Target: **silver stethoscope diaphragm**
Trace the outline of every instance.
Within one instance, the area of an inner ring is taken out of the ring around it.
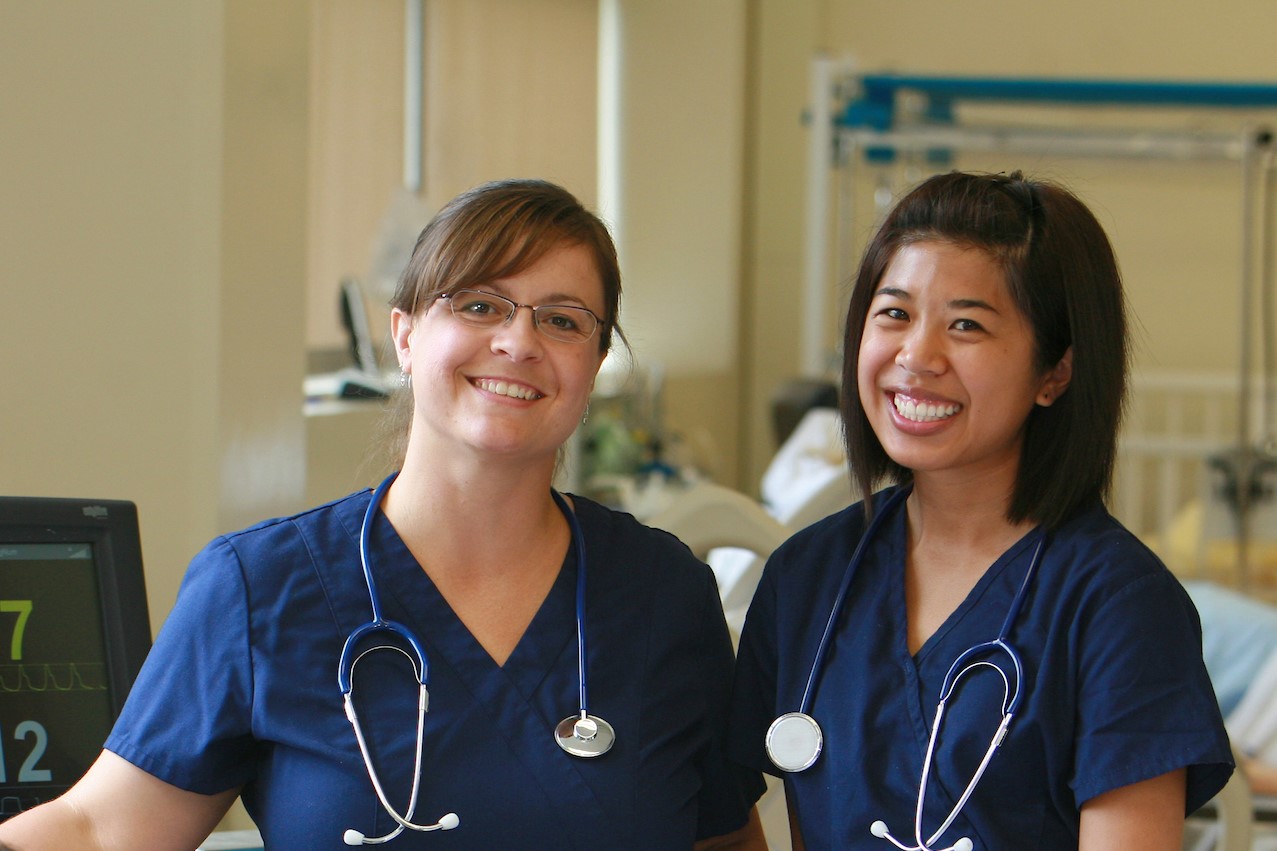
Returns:
[[[765,740],[766,751],[773,764],[786,772],[801,772],[812,766],[820,755],[823,747],[823,734],[819,725],[811,716],[801,712],[789,712],[775,719],[768,729]]]
[[[610,750],[615,741],[615,733],[612,727],[606,720],[584,713],[565,718],[555,728],[555,740],[562,749],[573,756],[588,758],[600,756]]]

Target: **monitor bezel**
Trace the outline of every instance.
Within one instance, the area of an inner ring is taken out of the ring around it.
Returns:
[[[0,544],[86,543],[91,545],[102,616],[103,644],[106,658],[112,722],[117,718],[151,645],[152,638],[145,584],[137,507],[132,501],[115,499],[92,499],[49,497],[0,497]]]

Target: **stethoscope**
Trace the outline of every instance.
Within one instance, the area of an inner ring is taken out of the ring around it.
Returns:
[[[1018,653],[1007,639],[1022,607],[1029,586],[1040,564],[1046,540],[1045,533],[1040,533],[1029,567],[995,639],[977,644],[958,655],[944,678],[923,764],[915,813],[915,845],[907,845],[894,838],[883,821],[875,820],[870,827],[872,835],[889,840],[900,851],[971,851],[974,843],[966,836],[944,849],[932,849],[933,845],[952,824],[972,794],[1005,736],[1022,698],[1023,666]],[[1001,676],[1004,688],[1001,720],[981,761],[959,799],[937,830],[924,842],[922,838],[923,805],[936,745],[947,704],[958,684],[967,674],[984,667],[991,668]],[[816,762],[823,748],[823,732],[809,711],[831,638],[836,628],[852,579],[863,561],[867,547],[888,515],[909,494],[909,488],[900,488],[887,499],[862,536],[848,564],[813,660],[799,710],[781,715],[772,724],[766,733],[765,745],[769,758],[781,770],[792,773],[804,771]],[[1007,670],[983,656],[1000,653],[1010,658],[1014,673],[1010,678]]]
[[[427,655],[421,642],[406,626],[384,618],[369,558],[369,542],[372,527],[385,493],[398,474],[393,472],[375,489],[364,516],[359,539],[360,559],[372,609],[372,620],[351,632],[344,643],[339,662],[338,677],[346,714],[353,728],[365,766],[380,804],[398,825],[394,830],[380,837],[368,837],[352,828],[343,834],[346,845],[380,844],[390,841],[406,829],[418,831],[451,830],[461,823],[456,813],[448,813],[432,825],[412,822],[418,800],[422,767],[425,720],[429,700]],[[373,762],[353,702],[353,673],[356,664],[370,653],[384,649],[400,652],[412,663],[419,686],[415,756],[411,796],[407,812],[401,815],[387,799]],[[585,612],[586,560],[583,534],[574,513],[560,494],[552,490],[553,499],[569,524],[577,558],[576,617],[578,653],[579,711],[560,722],[554,730],[555,742],[566,752],[576,757],[593,758],[608,753],[615,741],[615,733],[609,722],[589,713],[586,669],[587,651]],[[392,644],[379,644],[356,654],[354,648],[375,632],[398,636],[410,650]]]

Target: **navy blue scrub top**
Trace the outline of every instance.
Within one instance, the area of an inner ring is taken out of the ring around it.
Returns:
[[[618,738],[612,751],[592,761],[569,756],[554,743],[553,728],[578,709],[574,552],[570,552],[548,597],[504,667],[497,666],[452,611],[383,516],[375,526],[372,556],[385,618],[407,625],[425,645],[431,669],[422,784],[415,822],[431,823],[448,811],[458,814],[461,826],[449,832],[403,833],[388,848],[687,849],[695,839],[739,830],[762,788],[761,776],[729,764],[723,751],[733,655],[712,573],[675,539],[589,501],[575,498],[588,554],[587,614],[590,710],[613,724]],[[345,636],[371,618],[358,552],[358,534],[370,494],[364,491],[318,509],[214,540],[192,563],[181,591],[105,747],[161,779],[188,790],[210,794],[243,784],[242,797],[270,849],[339,848],[348,827],[377,837],[395,826],[377,802],[342,704],[336,673]],[[380,651],[355,668],[353,696],[387,796],[402,813],[408,804],[414,760],[417,683],[409,661],[398,653]]]
[[[1232,770],[1230,746],[1203,662],[1197,613],[1177,580],[1145,546],[1096,504],[1048,536],[1042,563],[1009,638],[1023,659],[1026,694],[1008,735],[958,819],[940,839],[946,845],[968,835],[978,849],[1077,849],[1080,805],[1106,791],[1188,766],[1188,810],[1195,810],[1222,788]],[[905,513],[901,506],[884,523],[854,579],[810,711],[825,734],[824,753],[808,771],[785,775],[769,763],[763,745],[767,728],[778,715],[798,709],[819,638],[863,525],[863,511],[858,504],[797,534],[770,558],[742,631],[729,750],[742,764],[785,777],[790,801],[796,806],[807,849],[889,849],[891,844],[870,834],[870,824],[881,818],[898,840],[914,845],[914,817],[922,765],[942,683],[954,659],[967,648],[996,637],[1031,561],[1038,534],[1030,533],[993,563],[968,596],[915,655],[907,647],[904,587]],[[947,706],[924,810],[924,842],[943,821],[970,780],[1001,718],[1003,685],[998,673],[984,667],[965,680]]]

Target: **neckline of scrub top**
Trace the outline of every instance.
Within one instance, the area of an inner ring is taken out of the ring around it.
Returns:
[[[910,653],[908,646],[908,617],[905,593],[906,513],[902,508],[892,520],[889,547],[883,554],[891,565],[890,602],[892,611],[896,613],[895,626],[897,651],[911,661],[915,672],[975,608],[999,577],[1022,557],[1038,533],[1038,528],[1031,529],[1009,547],[987,568],[958,605],[926,640],[916,653]],[[987,640],[995,638],[1002,621],[1001,617],[991,628]],[[1018,576],[1012,597],[1020,579]]]
[[[469,720],[484,715],[493,734],[504,740],[512,756],[521,763],[564,824],[571,824],[583,848],[606,847],[613,810],[605,805],[585,775],[593,761],[570,758],[556,745],[552,734],[555,720],[577,709],[576,557],[575,544],[570,545],[552,587],[503,667],[498,665],[462,622],[384,516],[373,527],[374,563],[386,618],[403,622],[426,647],[432,671],[448,670],[474,701]],[[537,694],[542,683],[557,671],[572,685],[564,690],[561,708],[556,694]],[[592,511],[579,497],[574,499],[584,538],[589,539],[590,520],[581,514]],[[554,718],[544,718],[546,700],[555,701]],[[432,696],[438,682],[431,676]]]
[[[574,543],[570,544],[551,588],[504,664],[499,665],[470,631],[383,515],[374,527],[374,545],[381,558],[374,557],[374,568],[378,573],[388,617],[401,618],[428,648],[431,665],[446,663],[465,681],[472,676],[487,677],[495,673],[506,677],[526,697],[530,697],[553,669],[568,642],[576,643],[575,606],[576,560]]]
[[[974,642],[960,642],[956,650],[946,646],[946,640],[957,630],[1013,565],[1025,559],[1031,545],[1036,539],[1037,529],[1031,530],[1014,543],[988,567],[965,597],[925,642],[916,654],[910,654],[908,647],[907,614],[905,603],[905,513],[902,509],[892,523],[889,540],[881,552],[889,569],[889,590],[891,611],[897,614],[893,638],[908,687],[903,697],[915,744],[919,770],[924,759],[939,696],[939,680],[935,680],[936,692],[923,688],[924,670],[930,656],[949,650],[952,656],[941,660],[941,673]],[[927,790],[930,807],[948,810],[956,801],[955,793],[937,779]],[[1007,603],[982,631],[987,633],[981,640],[995,639],[1023,575],[1016,574],[1007,595]],[[963,812],[949,831],[954,835],[979,834]],[[928,825],[934,826],[930,819],[935,813],[928,809]],[[1014,641],[1015,627],[1013,623],[1009,637]]]

